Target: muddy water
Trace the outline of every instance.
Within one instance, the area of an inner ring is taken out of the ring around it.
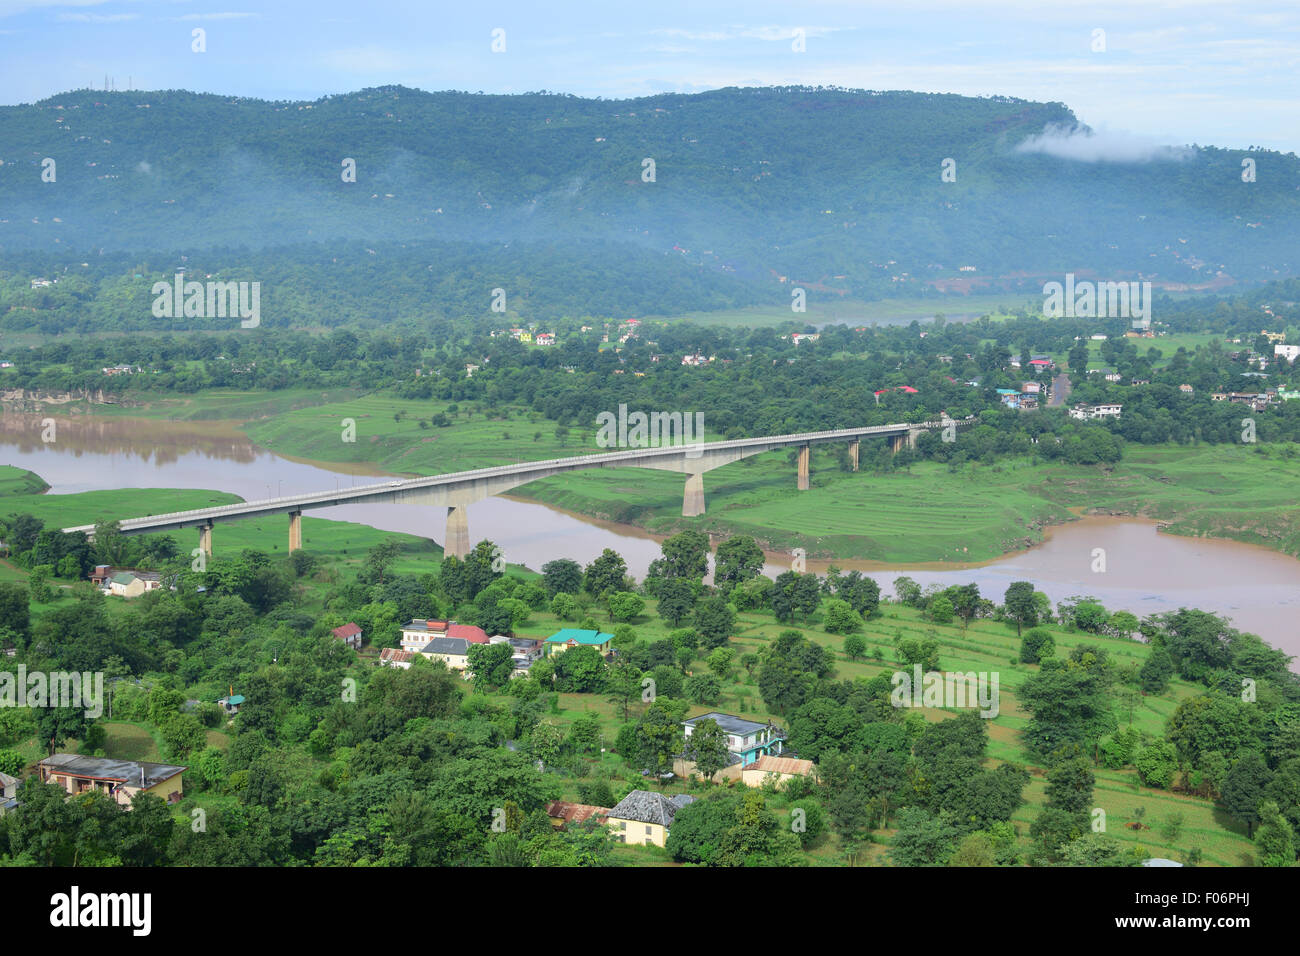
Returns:
[[[922,585],[978,582],[983,595],[999,601],[1009,582],[1029,579],[1055,602],[1074,595],[1094,595],[1112,610],[1127,609],[1140,616],[1187,606],[1225,614],[1240,627],[1299,657],[1300,561],[1262,548],[1228,541],[1186,538],[1158,533],[1154,521],[1092,517],[1056,528],[1042,545],[978,566],[940,570],[842,561],[870,573],[889,594],[898,575],[905,574]],[[364,467],[329,466],[290,460],[252,444],[228,424],[198,424],[98,418],[56,419],[56,442],[42,443],[39,416],[7,415],[0,419],[0,462],[32,470],[52,486],[51,494],[134,487],[213,489],[255,499],[369,483],[382,472]],[[584,564],[609,547],[623,555],[631,573],[640,578],[659,551],[658,540],[639,529],[591,520],[534,502],[500,497],[468,506],[471,540],[489,539],[500,545],[508,561],[536,569],[555,557],[570,557]],[[312,511],[312,517],[358,522],[381,529],[443,540],[445,515],[442,509],[382,504],[359,504]],[[789,557],[769,554],[769,574],[789,568]],[[823,571],[826,564],[809,561],[809,569]],[[1098,560],[1097,548],[1104,552],[1104,572]]]

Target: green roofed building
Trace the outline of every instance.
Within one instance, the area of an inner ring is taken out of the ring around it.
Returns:
[[[572,647],[585,646],[595,647],[602,655],[609,653],[613,634],[591,630],[568,628],[564,628],[547,638],[544,643],[548,655],[553,655],[564,651]]]

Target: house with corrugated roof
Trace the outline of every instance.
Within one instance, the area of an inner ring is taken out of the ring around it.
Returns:
[[[334,638],[342,641],[350,647],[359,650],[363,641],[362,629],[353,621],[339,627],[333,628],[331,632]]]
[[[774,780],[778,785],[796,777],[816,775],[816,764],[812,761],[791,757],[766,755],[741,769],[741,779],[744,784],[751,787],[759,787],[770,780]]]

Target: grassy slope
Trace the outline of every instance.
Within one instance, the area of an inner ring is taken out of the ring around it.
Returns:
[[[997,671],[1000,676],[1000,714],[990,722],[990,759],[1026,761],[1017,733],[1028,717],[1018,704],[1018,689],[1037,668],[1012,662],[1019,644],[1014,632],[998,622],[976,621],[964,633],[959,625],[934,626],[913,609],[887,604],[865,629],[870,659],[851,661],[840,652],[844,640],[818,630],[816,621],[799,628],[811,639],[837,652],[837,678],[867,677],[896,670],[893,643],[900,636],[933,636],[941,642],[941,668],[948,671]],[[1156,855],[1177,856],[1194,845],[1200,847],[1208,864],[1241,865],[1253,850],[1243,832],[1205,800],[1140,787],[1133,771],[1098,770],[1095,803],[1107,811],[1111,832],[1125,842],[1140,842]],[[353,572],[367,547],[389,535],[361,526],[307,518],[305,532],[310,549],[345,575]],[[285,530],[280,519],[254,519],[220,526],[216,543],[218,550],[255,547],[275,553],[285,546]],[[24,504],[24,511],[46,506],[62,520],[88,521],[97,507],[108,507],[113,497],[134,492],[104,492],[81,495],[10,498],[5,505]],[[692,714],[718,709],[759,720],[770,718],[754,683],[738,666],[716,707],[691,707]],[[607,740],[612,741],[621,723],[613,705],[599,695],[561,694],[558,714],[547,716],[564,727],[586,710],[597,713]],[[1165,696],[1145,698],[1132,714],[1132,722],[1143,732],[1158,737],[1178,701],[1198,692],[1194,686],[1177,681]],[[786,628],[765,613],[742,614],[732,643],[738,657],[754,651]],[[1085,642],[1106,646],[1116,664],[1141,663],[1148,648],[1133,642],[1074,634],[1054,629],[1059,654]],[[119,755],[155,753],[157,737],[144,725],[116,723],[109,725],[109,752]],[[437,548],[430,543],[398,535],[409,546],[397,566],[404,574],[431,571],[437,567]],[[612,753],[591,763],[585,778],[642,785]],[[1016,815],[1027,847],[1027,825],[1044,800],[1042,775],[1036,775],[1025,793],[1029,804]],[[520,631],[521,636],[545,637],[566,624],[547,612],[538,612]],[[666,637],[669,627],[655,616],[655,604],[650,600],[646,617],[635,624],[638,636],[652,640]],[[1186,817],[1182,834],[1172,842],[1159,835],[1159,822],[1176,809]],[[626,863],[661,863],[658,851],[623,849],[617,858]],[[1157,828],[1138,834],[1124,828],[1138,805],[1147,807],[1146,821]],[[171,491],[173,504],[192,507],[212,496],[208,492]],[[325,587],[305,581],[304,609],[320,609]],[[811,854],[820,863],[836,862],[838,849],[832,836]],[[577,779],[565,778],[565,798],[577,799]],[[884,862],[877,847],[863,857],[867,862]],[[945,711],[925,711],[928,719],[943,719]],[[33,605],[35,616],[49,611],[49,605]],[[127,602],[110,600],[110,606],[123,611]],[[35,741],[27,741],[33,757],[38,756]],[[1130,715],[1117,711],[1121,723],[1127,723]]]
[[[989,764],[1013,760],[1029,766],[1033,777],[1025,792],[1026,804],[1015,816],[1024,849],[1029,847],[1028,826],[1046,801],[1043,771],[1028,760],[1018,741],[1029,715],[1019,705],[1018,690],[1039,667],[1011,661],[1018,656],[1019,641],[1013,629],[994,621],[976,621],[964,632],[959,624],[944,626],[925,621],[919,611],[898,605],[883,605],[881,614],[867,623],[864,633],[871,658],[853,661],[842,654],[843,638],[820,632],[815,618],[811,625],[794,627],[812,640],[836,652],[838,679],[891,674],[900,667],[893,650],[897,636],[930,636],[940,641],[942,671],[998,672],[1000,684],[1000,714],[990,721]],[[1152,855],[1179,858],[1193,846],[1201,848],[1205,865],[1248,865],[1254,850],[1243,828],[1217,811],[1211,801],[1141,786],[1133,769],[1112,771],[1097,767],[1094,805],[1107,811],[1107,831],[1127,844],[1142,844]],[[738,665],[717,706],[691,706],[690,716],[717,710],[757,720],[774,719],[784,727],[789,720],[768,713],[755,684]],[[599,694],[561,694],[558,712],[545,717],[565,728],[582,713],[596,713],[608,747],[623,722],[615,706]],[[1163,696],[1143,698],[1132,713],[1132,724],[1144,733],[1160,739],[1167,719],[1180,701],[1201,692],[1198,686],[1176,680]],[[1051,626],[1059,656],[1084,643],[1105,647],[1116,666],[1143,662],[1148,651],[1146,645],[1130,641],[1072,633]],[[786,629],[766,613],[742,613],[732,643],[737,662]],[[608,779],[613,787],[646,784],[610,753],[590,762],[584,780]],[[519,633],[543,638],[565,624],[549,614],[537,613]],[[640,638],[654,640],[666,637],[670,628],[657,618],[647,617],[635,627]],[[1184,814],[1182,832],[1173,841],[1163,835],[1161,825],[1173,811]],[[625,852],[626,861],[641,864],[659,862],[663,854],[649,848]],[[832,836],[811,854],[821,864],[837,860],[836,839]],[[1138,806],[1145,807],[1148,829],[1140,833],[1126,828]],[[564,799],[578,800],[578,778],[565,778]],[[939,720],[957,711],[924,709],[926,719]],[[1130,723],[1130,714],[1117,704],[1115,712],[1121,727]],[[679,781],[668,786],[668,792],[686,792],[690,787]],[[644,705],[633,704],[631,719],[635,720]],[[508,707],[513,698],[493,696]],[[651,600],[646,614],[653,615],[655,603]],[[776,799],[778,813],[785,808],[780,798]],[[698,660],[692,670],[704,670]]]

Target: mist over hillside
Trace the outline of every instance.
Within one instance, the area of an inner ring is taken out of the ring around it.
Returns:
[[[466,261],[490,264],[514,243],[539,244],[618,283],[634,283],[648,261],[676,260],[668,269],[702,290],[687,308],[782,298],[796,282],[815,295],[868,297],[980,288],[1025,289],[1062,272],[1218,288],[1295,274],[1300,255],[1300,161],[1294,154],[1162,145],[1092,133],[1063,104],[934,94],[795,88],[735,89],[614,101],[551,94],[489,95],[384,87],[304,102],[271,102],[183,92],[74,92],[0,111],[0,252],[12,266],[18,253],[82,260],[102,254],[244,249],[250,264],[269,246],[317,247],[325,259],[349,243],[452,243],[460,273],[426,262],[432,283],[458,279]],[[1244,157],[1255,160],[1259,180],[1242,182]],[[44,159],[55,160],[54,182],[42,181]],[[347,159],[355,161],[356,182],[341,177]],[[943,181],[944,160],[954,161],[955,181]]]

